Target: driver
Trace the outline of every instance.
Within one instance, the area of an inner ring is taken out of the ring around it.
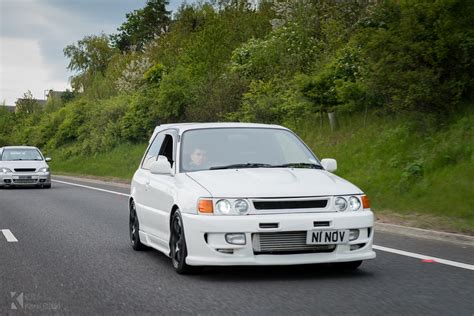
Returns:
[[[189,168],[192,169],[203,169],[204,167],[207,163],[207,152],[204,148],[196,147],[192,152],[190,155],[190,159]]]

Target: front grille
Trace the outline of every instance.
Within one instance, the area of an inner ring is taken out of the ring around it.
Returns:
[[[37,179],[14,179],[13,182],[19,184],[33,184],[37,183]]]
[[[252,241],[254,254],[296,254],[307,253],[330,252],[334,251],[337,245],[306,245],[306,239],[307,231],[296,231],[294,232],[283,232],[261,233],[256,233],[252,235]]]
[[[19,169],[14,169],[15,172],[34,172],[37,170],[33,168],[17,168]]]
[[[317,200],[295,200],[273,201],[253,201],[254,207],[258,210],[268,210],[289,209],[297,209],[320,208],[326,208],[328,201],[327,199],[319,199]]]

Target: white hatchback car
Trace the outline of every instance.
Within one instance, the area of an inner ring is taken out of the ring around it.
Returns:
[[[131,187],[129,232],[132,246],[135,250],[152,247],[171,257],[174,269],[179,273],[186,273],[199,266],[248,265],[279,265],[332,263],[343,268],[356,269],[364,260],[376,258],[372,248],[374,219],[367,196],[357,187],[332,173],[337,167],[335,159],[318,160],[308,147],[289,129],[275,125],[236,123],[188,123],[160,125],[155,129],[139,168],[134,175]]]
[[[25,186],[37,186],[45,188],[51,188],[51,176],[49,167],[47,162],[51,161],[51,158],[45,158],[38,148],[30,146],[8,146],[6,147],[0,148],[0,187]]]

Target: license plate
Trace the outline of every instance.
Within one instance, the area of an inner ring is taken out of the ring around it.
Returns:
[[[19,179],[32,179],[32,176],[19,176]]]
[[[349,230],[316,230],[312,231],[307,231],[307,237],[306,244],[340,244],[347,243],[349,239]]]

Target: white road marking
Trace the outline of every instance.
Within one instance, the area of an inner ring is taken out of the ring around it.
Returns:
[[[444,259],[430,256],[411,252],[385,247],[383,246],[373,245],[373,249],[405,256],[425,260],[433,260],[438,263],[474,271],[474,265],[467,264],[459,262]],[[89,186],[73,183],[62,181],[56,180],[52,180],[52,181],[65,184],[89,189],[123,196],[130,197],[130,195],[124,193],[103,189],[95,187]]]
[[[18,241],[13,234],[9,229],[2,229],[1,231],[9,243],[10,242],[18,242]]]
[[[432,260],[437,263],[443,264],[456,267],[465,269],[472,270],[474,271],[474,265],[467,264],[459,262],[444,259],[416,253],[401,250],[385,247],[383,246],[373,245],[373,249],[383,251],[400,255],[419,259],[424,260]]]
[[[67,182],[63,181],[55,180],[51,180],[54,182],[56,182],[69,185],[85,188],[98,191],[114,194],[127,197],[131,197],[129,196],[131,195],[123,193],[109,190],[99,188],[80,184]]]

